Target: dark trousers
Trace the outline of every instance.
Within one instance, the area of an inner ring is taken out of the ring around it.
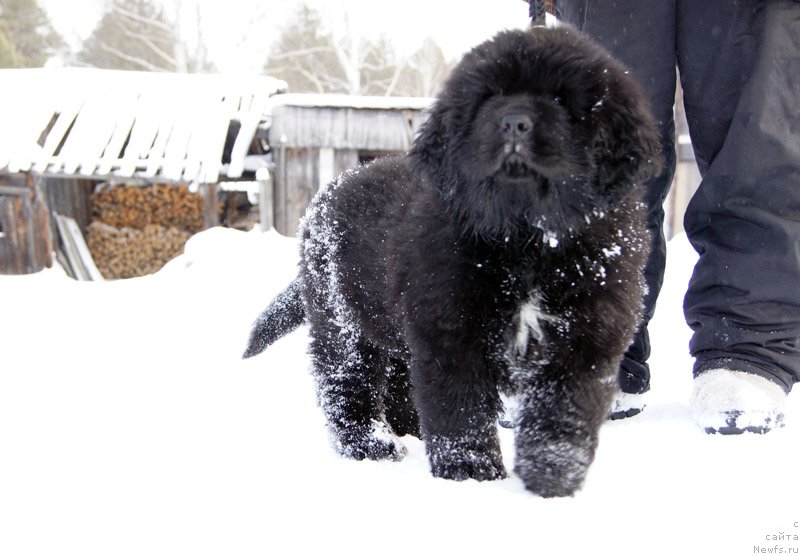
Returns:
[[[646,326],[653,314],[664,274],[665,254],[662,205],[674,176],[675,162],[673,108],[678,67],[692,142],[702,180],[683,220],[689,240],[700,255],[684,303],[685,316],[694,333],[689,348],[695,359],[694,375],[716,367],[757,373],[779,383],[787,392],[800,377],[800,1],[789,0],[556,0],[559,17],[594,37],[631,69],[646,91],[661,127],[666,164],[665,172],[648,184],[649,224],[655,236],[653,252],[645,272],[649,290],[646,300],[646,321],[626,355],[620,374],[622,390],[636,394],[649,389],[649,340]]]

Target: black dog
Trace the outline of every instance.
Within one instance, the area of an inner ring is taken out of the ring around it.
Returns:
[[[487,480],[505,477],[496,428],[501,392],[517,394],[515,470],[530,490],[544,496],[568,496],[581,486],[594,455],[599,429],[617,389],[618,366],[640,320],[643,285],[642,272],[651,240],[644,226],[641,181],[661,170],[656,128],[640,89],[612,57],[571,27],[504,32],[469,52],[450,75],[408,155],[383,159],[345,174],[317,194],[307,211],[302,228],[300,275],[256,322],[245,357],[252,356],[306,319],[310,322],[311,351],[319,398],[338,452],[351,458],[398,459],[405,453],[396,436],[422,434],[433,475],[446,478]]]

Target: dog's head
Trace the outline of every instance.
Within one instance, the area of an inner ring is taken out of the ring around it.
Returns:
[[[559,235],[584,226],[593,213],[606,212],[638,185],[661,170],[660,144],[656,127],[643,93],[622,65],[583,34],[568,26],[503,32],[469,52],[454,69],[437,98],[410,152],[412,164],[435,184],[470,233],[486,236],[506,235],[522,227],[534,227]]]

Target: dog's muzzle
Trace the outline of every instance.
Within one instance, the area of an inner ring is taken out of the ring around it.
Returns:
[[[527,145],[531,139],[534,125],[531,117],[523,113],[514,112],[503,115],[500,121],[500,132],[503,143],[503,152],[505,156],[502,165],[502,170],[505,175],[511,178],[523,178],[529,176],[532,171],[532,166],[525,156],[529,151]]]
[[[516,152],[511,152],[507,157],[503,163],[502,169],[504,174],[512,178],[523,178],[528,176],[532,173],[532,169],[528,161],[522,156]]]

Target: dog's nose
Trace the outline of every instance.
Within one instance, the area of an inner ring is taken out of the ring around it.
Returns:
[[[533,122],[530,117],[524,114],[512,113],[502,117],[500,124],[503,136],[508,140],[517,140],[526,136],[533,130]]]

